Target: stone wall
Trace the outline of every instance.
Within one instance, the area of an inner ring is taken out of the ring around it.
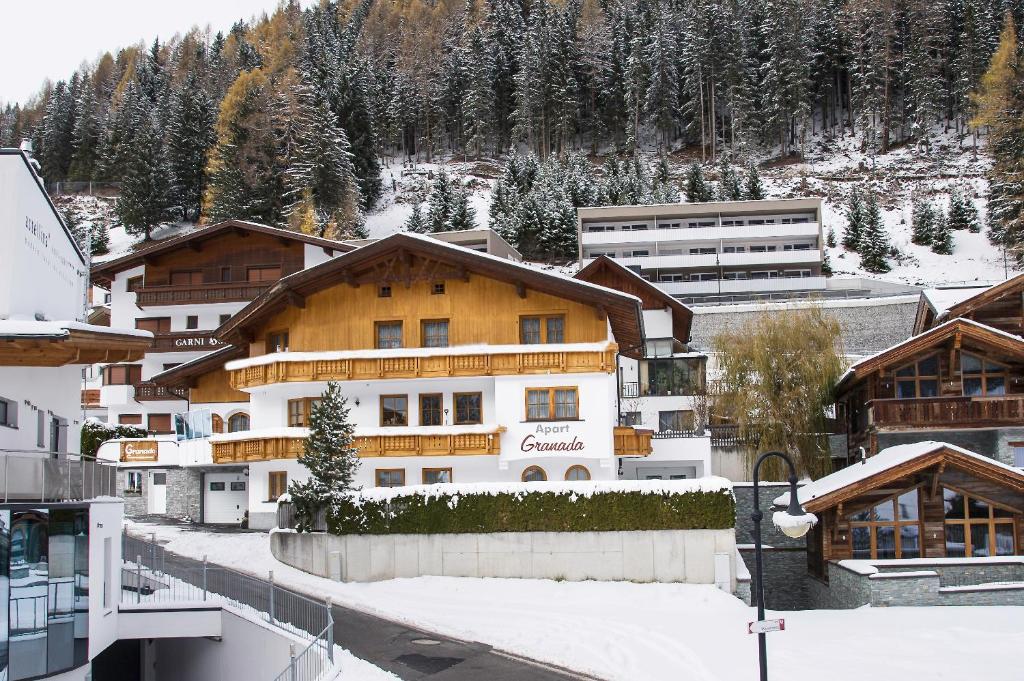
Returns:
[[[829,582],[808,579],[810,599],[814,607],[844,609],[869,605],[873,607],[910,606],[1024,605],[1024,558],[992,559],[972,559],[906,560],[887,565],[883,561],[874,566],[868,561],[847,561],[828,564]]]
[[[167,468],[156,471],[166,473],[166,516],[180,519],[189,519],[195,522],[200,522],[201,504],[201,472],[195,469]],[[150,487],[150,469],[142,469],[142,494],[124,494],[128,470],[120,469],[117,473],[117,493],[125,502],[125,517],[140,517],[148,514]]]
[[[771,520],[773,499],[788,490],[788,483],[760,483],[759,488],[761,509],[764,516],[761,525],[763,549],[762,553],[766,608],[780,610],[797,610],[811,607],[807,589],[808,579],[805,540],[788,537],[776,529]],[[755,570],[755,565],[752,512],[753,508],[753,491],[751,482],[734,483],[733,490],[736,500],[736,539],[743,561],[752,575]]]
[[[737,554],[733,529],[600,532],[525,532],[475,534],[369,535],[340,535],[279,531],[271,534],[271,550],[276,559],[301,570],[336,580],[362,582],[429,575],[442,576],[520,578],[609,581],[666,582],[716,584],[731,593],[736,592]],[[716,570],[716,555],[722,556]]]
[[[117,496],[123,499],[124,503],[124,513],[125,517],[138,517],[146,514],[146,495],[148,484],[148,479],[146,475],[143,475],[142,482],[142,494],[126,494],[125,491],[128,470],[120,469],[117,472]]]
[[[917,301],[902,297],[895,299],[832,301],[824,302],[823,307],[840,323],[845,352],[851,355],[864,356],[876,353],[909,338],[912,334],[914,320],[916,315]],[[748,304],[738,306],[697,307],[692,323],[691,344],[696,350],[709,351],[714,337],[720,332],[737,327],[764,312],[778,309],[778,305],[768,305],[752,310]]]

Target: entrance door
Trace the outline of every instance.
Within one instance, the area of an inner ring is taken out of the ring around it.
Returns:
[[[207,524],[240,524],[243,520],[248,507],[247,477],[241,471],[231,473],[206,473],[205,478],[203,517],[203,522]]]
[[[167,497],[166,492],[166,472],[149,472],[149,485],[147,507],[147,512],[151,514],[165,514]]]

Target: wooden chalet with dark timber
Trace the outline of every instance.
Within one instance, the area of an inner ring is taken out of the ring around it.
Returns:
[[[809,573],[826,579],[829,561],[903,559],[968,558],[1021,555],[1024,551],[1024,472],[971,451],[943,442],[926,441],[887,448],[873,457],[802,486],[797,494],[805,511],[817,515],[819,521],[807,538]],[[788,492],[774,500],[777,507],[785,507],[789,500]]]
[[[600,256],[579,271],[575,276],[578,279],[630,294],[640,298],[644,310],[670,309],[672,313],[673,327],[673,337],[682,344],[689,343],[693,314],[692,310],[681,302],[646,280],[636,273],[605,256]]]
[[[152,383],[186,396],[190,404],[195,405],[229,402],[248,402],[249,398],[248,394],[234,389],[230,386],[228,373],[223,369],[226,362],[246,356],[247,348],[228,345],[190,361],[178,365],[153,376]]]
[[[505,312],[500,301],[508,294],[514,300],[525,300],[536,295],[573,301],[590,309],[591,320],[599,325],[609,323],[616,342],[624,354],[640,354],[643,338],[642,308],[637,297],[579,280],[551,274],[518,263],[443,243],[428,237],[399,233],[280,280],[220,327],[215,334],[220,340],[236,345],[255,343],[259,346],[249,354],[261,354],[263,338],[258,335],[266,321],[288,309],[303,310],[307,297],[318,294],[328,295],[325,290],[340,285],[375,298],[382,297],[382,287],[409,289],[414,286],[448,282],[469,283],[473,277],[504,283],[504,288],[493,290],[491,300],[484,294],[474,293],[474,303],[480,308],[463,310],[461,314],[476,321],[465,326],[458,340],[452,339],[453,344],[488,342],[517,343],[518,332],[510,326],[503,339],[489,328]],[[323,329],[321,339],[311,332],[306,337],[291,335],[291,350],[308,351],[339,349],[336,339],[329,337],[330,329]],[[373,347],[368,343],[351,347]],[[350,312],[357,315],[369,309]]]

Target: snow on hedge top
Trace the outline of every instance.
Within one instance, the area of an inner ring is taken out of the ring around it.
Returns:
[[[75,321],[44,321],[21,319],[0,319],[0,336],[48,336],[59,337],[69,335],[69,331],[81,331],[100,334],[105,334],[134,336],[142,338],[153,338],[152,332],[143,330],[114,328]]]
[[[596,494],[627,493],[678,495],[698,492],[703,493],[732,493],[732,485],[726,478],[714,476],[687,480],[631,480],[575,481],[513,482],[450,483],[396,487],[379,487],[364,489],[356,493],[356,501],[389,502],[398,498],[416,496],[431,498],[508,494],[520,496],[532,493],[550,493],[580,497],[590,497]]]
[[[799,488],[798,495],[801,504],[828,494],[912,460],[929,454],[943,448],[947,448],[991,465],[999,467],[1017,476],[1023,476],[1019,470],[990,458],[945,442],[929,441],[889,447],[859,463],[855,463],[845,468],[806,484]],[[774,505],[783,506],[789,505],[789,491],[774,499]]]
[[[230,361],[225,364],[225,369],[229,371],[281,362],[296,362],[355,359],[374,359],[469,355],[485,354],[490,355],[529,352],[602,352],[616,347],[613,343],[605,341],[594,343],[573,343],[534,345],[513,344],[503,345],[492,345],[480,344],[427,348],[368,349],[357,350],[310,352],[286,352],[272,353]]]

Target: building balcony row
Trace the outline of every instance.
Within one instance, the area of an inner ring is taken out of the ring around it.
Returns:
[[[665,254],[651,253],[650,255],[634,256],[616,254],[614,258],[617,263],[625,267],[639,268],[643,271],[655,269],[680,270],[712,269],[717,267],[806,266],[820,264],[823,258],[822,252],[818,247],[805,250],[780,250],[768,252],[718,253],[696,254]],[[595,258],[596,248],[584,254],[583,265],[587,264]],[[599,253],[607,254],[604,250]]]
[[[612,344],[561,346],[568,349],[553,350],[538,346],[536,351],[522,349],[527,346],[490,346],[481,346],[471,350],[464,347],[428,349],[432,354],[423,354],[427,349],[353,351],[334,353],[280,353],[256,358],[260,363],[251,365],[251,360],[240,360],[227,365],[231,388],[241,390],[277,383],[496,376],[543,374],[614,373],[616,366],[616,347]]]
[[[192,305],[251,301],[271,287],[274,282],[249,282],[227,282],[187,285],[142,286],[135,289],[136,305],[140,308],[174,305]]]
[[[730,294],[797,291],[824,291],[828,285],[826,276],[811,276],[809,277],[781,277],[762,279],[724,279],[701,281],[663,282],[653,282],[661,289],[672,296]]]
[[[878,429],[947,428],[976,428],[1024,425],[1024,395],[965,397],[937,397],[906,399],[877,399],[868,402],[868,424]]]
[[[633,246],[656,243],[666,247],[673,243],[689,246],[697,242],[727,241],[731,242],[761,239],[814,238],[820,235],[820,225],[816,221],[803,223],[698,227],[691,228],[601,231],[595,232],[584,231],[581,235],[582,246],[628,245]]]

